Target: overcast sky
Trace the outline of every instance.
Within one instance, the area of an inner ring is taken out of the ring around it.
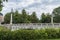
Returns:
[[[16,10],[19,10],[20,13],[22,9],[25,8],[27,12],[28,11],[30,14],[34,11],[36,11],[38,17],[43,13],[41,12],[48,13],[52,13],[53,9],[60,6],[60,0],[10,0],[7,2],[2,3],[4,4],[4,6],[2,12],[4,15],[8,12],[10,12],[13,7],[14,10],[18,9]]]

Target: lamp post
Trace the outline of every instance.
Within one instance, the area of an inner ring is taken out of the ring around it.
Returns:
[[[51,16],[51,24],[53,24],[53,13]]]
[[[12,26],[12,15],[13,9],[11,9],[11,12],[10,23]]]
[[[14,23],[12,23],[13,19],[12,21],[13,18],[12,17],[13,9],[11,9],[11,13],[10,20],[10,30],[13,30],[12,26],[13,28],[12,24]]]
[[[53,28],[54,26],[54,25],[53,22],[54,24],[53,19],[54,15],[52,13],[51,18],[51,23]]]
[[[54,14],[52,14],[51,17],[51,23],[53,26],[54,28],[53,22],[54,24],[54,20],[53,17],[54,19]],[[57,12],[55,10],[54,12],[57,14]]]

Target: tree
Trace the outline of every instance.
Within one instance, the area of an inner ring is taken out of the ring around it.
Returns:
[[[36,12],[33,12],[31,15],[31,23],[38,23],[39,21],[39,20],[36,15]]]
[[[24,8],[22,11],[22,14],[20,14],[17,10],[14,12],[13,12],[7,13],[4,18],[5,23],[10,23],[10,17],[11,13],[13,14],[13,22],[14,24],[19,23],[38,23],[39,21],[39,20],[36,15],[36,12],[34,12],[30,15],[29,16],[25,10]]]
[[[12,12],[13,16],[12,15],[13,19],[12,19],[14,24],[19,23],[27,23],[28,19],[27,21],[27,15],[24,9],[22,12],[22,14],[20,14],[17,10],[14,12]],[[10,18],[11,12],[9,13],[7,13],[4,18],[5,23],[10,23]]]
[[[3,1],[9,1],[7,0],[0,0],[0,13],[2,11],[3,3]]]
[[[46,17],[47,16],[43,13],[42,13],[40,22],[43,23],[45,23]]]
[[[4,18],[4,22],[6,23],[10,23],[10,19],[11,13],[12,13],[13,20],[12,18],[12,20],[14,24],[19,23],[21,23],[21,14],[19,14],[17,10],[14,12],[12,12],[6,14]]]
[[[11,13],[13,18],[14,13],[12,8],[11,12],[7,13],[6,14],[4,17],[4,23],[10,23],[11,19]],[[13,19],[12,20],[13,22]]]
[[[2,4],[2,0],[0,0],[0,12],[2,9],[3,5]]]
[[[27,21],[27,14],[24,8],[22,11],[22,23],[27,23],[28,19]]]
[[[56,8],[55,8],[52,13],[54,17],[54,22],[56,23],[60,23],[60,7]]]
[[[4,17],[4,23],[10,23],[10,17],[11,13],[7,13]]]
[[[48,12],[46,15],[43,13],[42,13],[40,22],[43,23],[50,23],[51,21],[51,16]]]
[[[17,10],[16,10],[14,14],[13,15],[13,23],[21,23],[22,19],[21,21],[21,14],[19,14]]]
[[[31,23],[31,15],[27,15],[27,23]]]
[[[46,15],[46,23],[51,23],[51,16],[48,12]]]

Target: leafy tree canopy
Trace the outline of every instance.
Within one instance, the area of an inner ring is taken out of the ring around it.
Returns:
[[[54,9],[52,15],[53,13],[54,19],[55,24],[56,23],[60,23],[60,7]]]

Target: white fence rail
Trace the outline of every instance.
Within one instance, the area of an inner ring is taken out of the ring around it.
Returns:
[[[27,24],[29,23],[24,23],[22,24],[11,24],[13,25],[8,24],[4,24],[1,26],[4,26],[8,28],[9,29],[13,30],[24,29],[34,29],[47,28],[60,28],[60,23],[53,23],[55,24],[47,23],[33,23]]]

